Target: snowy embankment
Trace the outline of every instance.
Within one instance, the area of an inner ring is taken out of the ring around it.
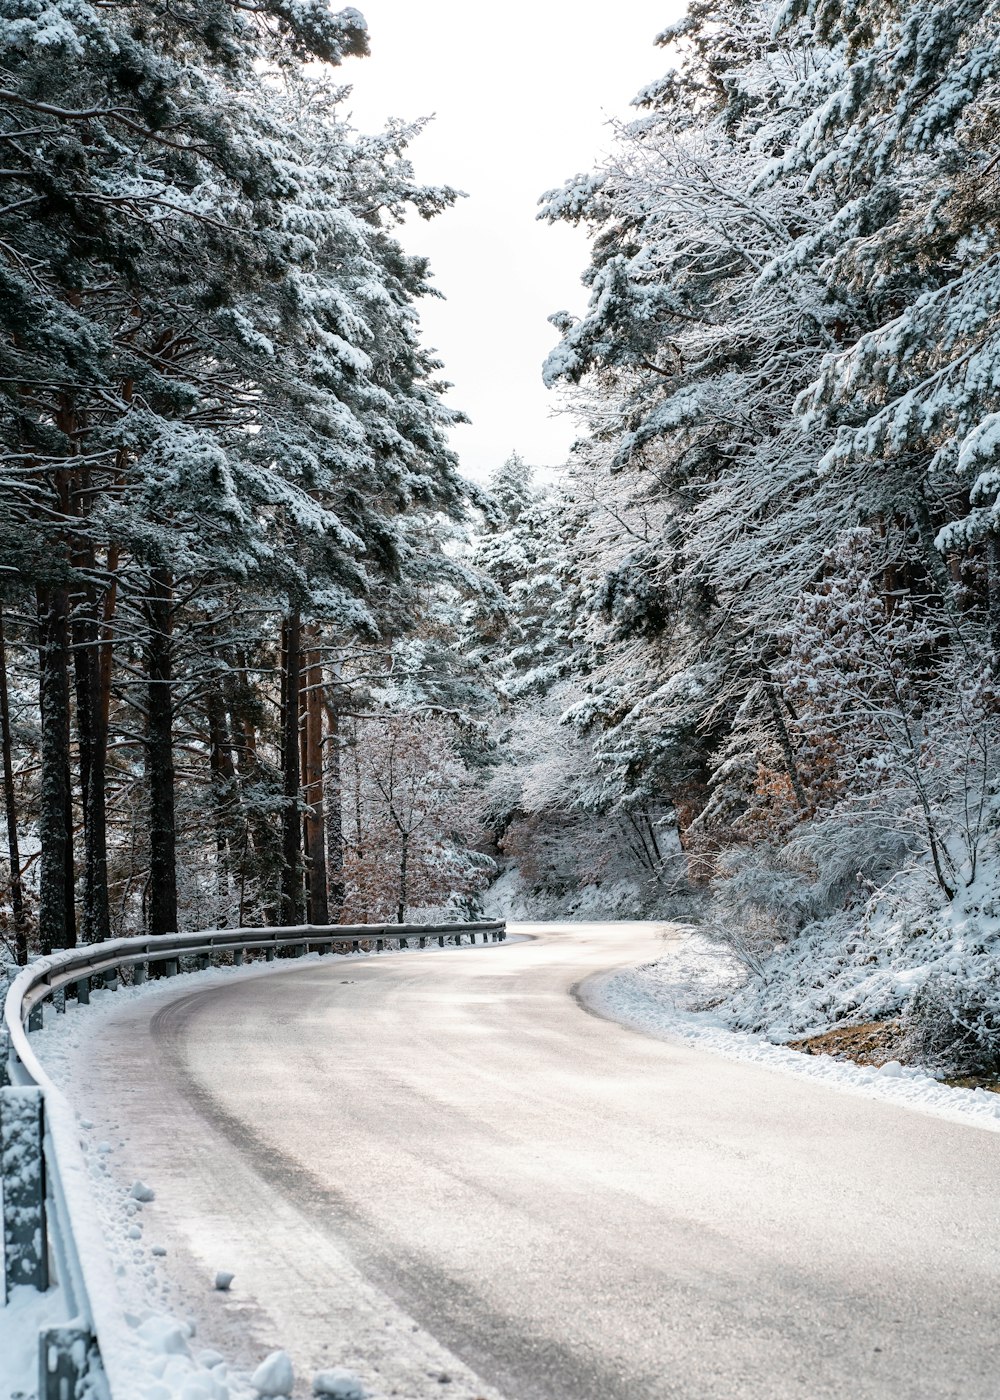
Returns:
[[[821,1055],[806,1055],[760,1035],[729,1029],[720,1008],[743,980],[738,961],[717,944],[693,930],[683,929],[666,944],[664,955],[654,964],[590,978],[581,989],[581,996],[590,1009],[643,1033],[675,1039],[732,1059],[751,1061],[779,1072],[798,1075],[833,1088],[928,1112],[965,1124],[1000,1132],[1000,1095],[979,1088],[972,1090],[947,1087],[926,1071],[891,1061],[877,1068]]]
[[[625,877],[577,886],[561,894],[549,894],[530,886],[517,866],[511,864],[481,896],[482,918],[504,919],[514,922],[615,922],[691,916],[692,897],[676,893],[651,897],[648,882]]]
[[[232,1364],[212,1343],[220,1315],[208,1302],[234,1287],[233,1277],[220,1259],[218,1272],[204,1278],[202,1304],[174,1277],[167,1247],[146,1222],[171,1207],[158,1199],[153,1176],[148,1183],[122,1171],[118,1164],[129,1111],[119,1105],[99,1104],[100,1125],[78,1110],[80,1140],[92,1187],[92,1205],[109,1253],[117,1287],[117,1303],[130,1331],[133,1387],[125,1400],[262,1400],[311,1394],[336,1400],[379,1400],[383,1388],[376,1384],[365,1385],[355,1372],[342,1366],[329,1367],[306,1377],[295,1377],[292,1358],[280,1350],[247,1358],[253,1344],[240,1332],[243,1365]],[[46,1071],[76,1106],[86,1088],[88,1048],[126,1004],[141,999],[152,1007],[176,997],[180,984],[171,980],[108,991],[94,987],[91,1006],[70,1005],[66,1015],[57,1017],[47,1008],[46,1029],[32,1034],[32,1043]],[[61,1289],[55,1286],[42,1295],[29,1288],[16,1288],[7,1307],[0,1307],[0,1396],[5,1400],[35,1400],[38,1395],[38,1330],[67,1321]],[[235,975],[230,967],[185,974],[182,983],[185,994],[223,985]],[[238,976],[251,978],[289,972],[289,963],[277,962],[242,968]],[[103,1391],[91,1389],[78,1400],[107,1400]],[[363,952],[339,957],[344,962],[369,956]],[[236,1345],[229,1327],[229,1345],[221,1343],[231,1354]],[[293,966],[319,960],[314,953]],[[128,1085],[127,1066],[122,1066],[122,1083]],[[405,952],[390,952],[385,957],[407,956]],[[203,1149],[191,1142],[192,1153]]]

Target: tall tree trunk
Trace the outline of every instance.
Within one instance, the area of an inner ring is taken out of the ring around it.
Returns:
[[[282,816],[282,860],[281,864],[279,917],[281,926],[294,926],[303,922],[303,887],[302,883],[300,795],[299,700],[301,684],[301,624],[298,612],[293,610],[286,617],[283,624],[282,671],[282,713],[281,717],[283,793],[284,801]]]
[[[331,918],[339,918],[345,900],[344,861],[344,843],[340,733],[340,715],[335,684],[329,688],[325,701],[327,725],[325,759],[325,777],[324,792],[327,874],[328,908]]]
[[[324,925],[329,923],[327,896],[327,859],[325,833],[325,806],[323,746],[324,674],[319,651],[312,649],[306,653],[304,669],[305,688],[304,761],[304,797],[306,804],[304,830],[308,899],[307,920],[310,924]]]
[[[106,568],[108,584],[103,597],[98,667],[99,718],[106,737],[109,729],[113,654],[113,626],[117,602],[119,553],[118,546],[112,544],[107,551]]]
[[[399,896],[397,908],[397,924],[404,924],[408,895],[408,863],[409,833],[401,829],[401,848],[399,874]]]
[[[210,684],[206,704],[209,728],[210,760],[216,851],[216,870],[217,922],[224,927],[228,922],[230,858],[228,826],[235,785],[235,774],[224,695],[218,684]]]
[[[356,871],[361,874],[365,852],[365,836],[362,813],[362,783],[359,753],[359,739],[357,723],[353,727],[353,738],[351,746],[351,752],[353,760],[353,783],[354,835],[353,858]],[[361,912],[361,922],[368,922],[369,910],[369,882],[365,879],[360,879],[360,884],[365,903]]]
[[[364,830],[362,816],[362,799],[361,774],[359,752],[359,738],[357,724],[355,724],[351,749],[353,759],[354,775],[354,820],[355,854],[359,867],[363,856],[364,846]]]
[[[225,689],[228,709],[231,717],[230,740],[238,755],[238,779],[242,800],[246,809],[246,825],[244,830],[241,880],[245,885],[246,863],[252,849],[262,882],[270,889],[276,886],[280,860],[280,832],[276,833],[273,821],[262,813],[258,789],[262,776],[258,753],[258,741],[254,718],[253,689],[249,680],[247,655],[237,647],[235,653],[236,666],[227,677]],[[275,907],[269,921],[273,923],[280,917]]]
[[[102,606],[94,583],[97,562],[94,547],[84,523],[80,529],[72,560],[82,582],[73,594],[72,627],[80,782],[84,832],[82,907],[83,920],[82,939],[86,944],[110,938],[110,914],[107,871],[106,800],[107,725],[101,693]],[[85,518],[92,500],[92,479],[86,466],[77,473],[76,509]]]
[[[17,822],[16,799],[13,774],[13,747],[6,663],[6,644],[2,606],[0,604],[0,745],[2,751],[3,780],[8,852],[10,867],[9,884],[15,939],[15,958],[21,967],[27,963],[27,924],[22,885]]]
[[[172,701],[173,641],[172,580],[169,570],[154,567],[149,574],[149,594],[146,606],[148,630],[146,649],[147,679],[147,719],[146,764],[150,809],[150,869],[148,911],[149,934],[165,934],[177,930],[177,894],[175,784],[172,735],[173,706]]]
[[[39,587],[37,594],[40,650],[41,776],[40,824],[41,862],[39,922],[42,953],[76,945],[74,894],[73,830],[70,764],[69,606],[68,589]]]
[[[90,584],[77,595],[73,626],[80,778],[84,826],[83,915],[82,937],[85,943],[101,941],[110,937],[110,911],[108,887],[106,803],[107,724],[101,691],[100,606]],[[92,569],[95,562],[92,554],[82,563]]]

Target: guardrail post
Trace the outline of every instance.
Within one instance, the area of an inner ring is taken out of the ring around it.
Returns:
[[[44,1017],[42,1003],[38,1002],[30,1011],[28,1017],[27,1026],[28,1032],[42,1029],[44,1024]]]
[[[265,950],[265,961],[269,963],[275,960],[275,947],[267,947]]]
[[[38,1087],[7,1087],[0,1090],[0,1177],[2,1181],[4,1249],[4,1300],[8,1301],[12,1287],[25,1284],[44,1292],[48,1286],[48,1269],[43,1149],[43,1095]]]
[[[89,976],[85,976],[78,979],[75,984],[77,1000],[79,1005],[90,1005],[90,989],[91,985]]]
[[[244,949],[236,949],[233,953],[233,961],[235,966],[242,966],[244,962]]]
[[[133,965],[133,985],[142,985],[147,981],[148,975],[148,964],[144,962],[140,962]]]
[[[71,1326],[60,1326],[41,1330],[39,1336],[39,1400],[71,1400],[80,1393],[78,1387],[89,1371],[92,1353],[96,1351],[93,1337],[86,1330]]]
[[[170,959],[166,959],[164,963],[165,973],[165,977],[172,977],[179,974],[179,959],[174,958]]]
[[[52,1003],[57,1014],[64,1014],[66,1010],[65,997],[65,989],[61,988],[52,993]]]
[[[409,940],[403,937],[399,937],[399,946],[400,950],[409,948]]]
[[[106,990],[113,991],[117,990],[119,986],[119,975],[117,967],[106,969],[103,975],[104,986]]]

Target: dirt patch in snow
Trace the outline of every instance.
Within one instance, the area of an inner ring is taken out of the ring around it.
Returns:
[[[947,1077],[941,1082],[953,1088],[975,1089],[979,1088],[993,1093],[1000,1094],[1000,1073],[991,1075]]]
[[[786,1042],[788,1048],[808,1054],[824,1054],[839,1059],[849,1059],[859,1064],[878,1067],[893,1061],[906,1062],[905,1047],[906,1031],[902,1021],[898,1018],[859,1024],[838,1026],[820,1034]]]
[[[827,1055],[840,1060],[849,1060],[861,1065],[880,1067],[894,1061],[902,1064],[915,1063],[907,1051],[907,1027],[902,1017],[836,1027],[819,1034],[787,1042],[787,1048],[811,1055]],[[1000,1073],[942,1077],[941,1082],[951,1088],[981,1089],[1000,1094]]]

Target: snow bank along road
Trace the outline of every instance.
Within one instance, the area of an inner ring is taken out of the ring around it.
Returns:
[[[520,926],[532,938],[500,946],[347,961],[331,958],[185,993],[183,980],[124,1005],[104,1024],[74,1091],[83,1111],[116,1114],[124,1168],[158,1187],[146,1230],[160,1230],[171,1262],[196,1290],[216,1267],[237,1272],[233,1293],[214,1295],[213,1342],[287,1346],[301,1371],[344,1360],[365,1368],[381,1393],[508,1396],[508,1400],[768,1400],[867,1397],[994,1399],[1000,1394],[1000,1137],[627,1030],[586,1010],[574,989],[593,972],[655,958],[663,925]]]

